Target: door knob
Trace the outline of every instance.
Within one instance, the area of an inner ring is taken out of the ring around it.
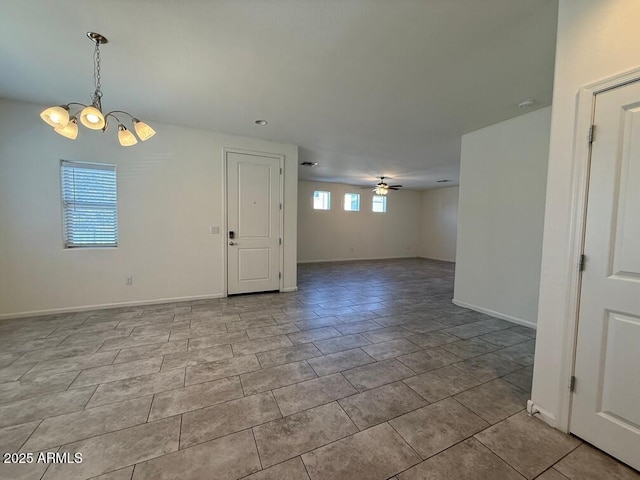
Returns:
[[[230,240],[229,245],[234,246],[232,245],[236,245],[236,243],[232,241],[231,242]]]

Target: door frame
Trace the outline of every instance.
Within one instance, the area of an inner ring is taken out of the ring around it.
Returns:
[[[228,187],[227,183],[228,159],[228,154],[233,153],[278,159],[280,171],[279,178],[279,202],[281,206],[279,210],[279,238],[283,239],[279,246],[279,272],[281,272],[278,285],[278,291],[282,293],[284,282],[284,248],[285,244],[284,233],[284,154],[280,154],[227,147],[224,147],[222,154],[223,159],[222,166],[222,184],[223,226],[222,238],[223,260],[223,292],[225,297],[228,297],[228,215]]]
[[[572,393],[568,387],[570,377],[575,373],[575,365],[579,316],[581,283],[581,273],[577,267],[584,248],[591,153],[591,145],[589,141],[589,131],[594,119],[596,95],[640,80],[640,67],[583,86],[577,95],[573,145],[573,154],[571,160],[571,187],[569,249],[567,257],[567,293],[564,304],[564,327],[562,359],[559,369],[562,386],[560,390],[560,406],[557,418],[553,419],[544,412],[537,409],[535,405],[528,405],[528,410],[537,410],[545,420],[566,433],[570,433],[571,421]]]

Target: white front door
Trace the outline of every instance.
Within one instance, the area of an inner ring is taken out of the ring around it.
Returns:
[[[585,260],[582,278],[575,371],[575,389],[572,400],[571,432],[635,468],[640,470],[640,81],[596,95],[594,120],[595,132],[592,148],[584,250]]]
[[[280,196],[281,158],[227,151],[227,248],[228,294],[272,291],[280,289],[280,228],[281,224],[280,207],[281,203]]]

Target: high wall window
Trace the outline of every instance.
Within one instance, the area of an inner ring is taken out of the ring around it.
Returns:
[[[346,193],[344,196],[344,211],[360,211],[360,195],[353,193]]]
[[[313,208],[317,210],[330,210],[330,192],[324,191],[314,191],[313,202]]]
[[[61,170],[64,243],[66,248],[85,247],[116,247],[118,242],[117,209],[116,178],[116,167],[112,165],[61,161]]]
[[[387,197],[385,196],[381,196],[375,195],[373,196],[372,205],[372,211],[375,212],[381,213],[385,213],[387,208]]]

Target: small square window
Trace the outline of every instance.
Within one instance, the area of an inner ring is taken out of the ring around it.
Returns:
[[[314,191],[313,200],[313,208],[317,210],[330,210],[330,192],[324,191]]]
[[[372,211],[375,212],[381,213],[385,213],[387,208],[387,197],[383,196],[374,195],[373,197],[372,204]]]
[[[352,193],[346,193],[344,197],[344,211],[360,211],[360,195]]]

